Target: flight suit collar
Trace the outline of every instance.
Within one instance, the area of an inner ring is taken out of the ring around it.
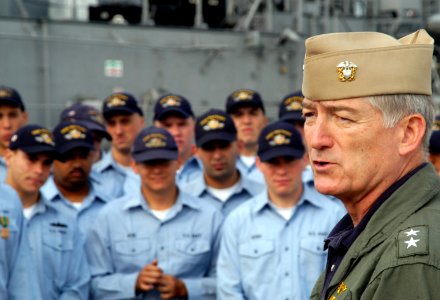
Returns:
[[[427,202],[431,201],[432,197],[440,192],[439,178],[433,166],[429,164],[423,164],[420,169],[393,193],[377,210],[371,218],[361,235],[356,239],[349,249],[331,281],[327,291],[331,291],[335,289],[344,278],[354,264],[366,253],[384,241],[397,226],[402,223],[411,215],[420,208],[426,205]],[[418,195],[416,197],[401,196],[403,195]]]

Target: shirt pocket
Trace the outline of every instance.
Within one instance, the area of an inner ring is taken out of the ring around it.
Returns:
[[[128,268],[132,267],[141,268],[152,261],[151,253],[151,243],[150,239],[139,239],[131,238],[127,239],[116,241],[114,246],[115,258],[115,263],[117,267]]]
[[[71,231],[67,228],[65,229],[51,229],[44,234],[42,238],[43,249],[41,254],[42,258],[41,262],[37,257],[37,263],[40,264],[39,272],[44,274],[37,274],[40,276],[46,276],[48,285],[47,290],[48,292],[60,289],[66,283],[69,276],[69,269],[70,263],[74,258],[75,253],[73,253],[74,243]]]
[[[305,279],[307,287],[310,291],[317,280],[322,271],[324,271],[326,262],[327,254],[323,249],[323,241],[318,238],[302,238],[300,241],[300,246],[299,257],[301,269],[303,270],[303,278]]]
[[[183,239],[179,239],[174,242],[176,256],[175,254],[174,261],[171,268],[181,276],[202,276],[207,273],[211,264],[211,244],[206,240],[201,239],[199,240]]]
[[[245,280],[248,284],[255,285],[259,283],[265,282],[269,280],[271,276],[261,276],[262,272],[267,273],[274,271],[274,266],[276,258],[275,255],[275,248],[274,241],[270,240],[261,240],[257,241],[252,241],[243,243],[239,245],[239,250],[241,274],[243,274]]]

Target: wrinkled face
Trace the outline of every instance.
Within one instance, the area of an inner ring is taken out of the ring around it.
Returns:
[[[176,160],[150,160],[140,163],[136,163],[134,170],[141,178],[142,185],[142,189],[151,192],[156,193],[160,193],[168,191],[175,187],[175,176],[177,171],[178,165]]]
[[[233,176],[236,171],[236,161],[238,154],[238,150],[236,142],[220,141],[213,141],[205,143],[202,147],[197,148],[197,153],[198,157],[202,162],[204,167],[204,171],[205,175],[213,180],[221,182]]]
[[[296,159],[289,157],[280,156],[265,162],[258,160],[257,164],[264,176],[266,184],[268,189],[269,195],[273,195],[277,197],[286,197],[301,194],[302,190],[302,171],[304,170],[306,163],[304,159]]]
[[[125,114],[116,115],[109,117],[106,121],[106,129],[112,138],[112,146],[115,150],[126,154],[130,153],[132,147],[135,139],[138,133],[140,132],[144,125],[144,121],[143,117],[136,113],[127,115]]]
[[[265,127],[267,123],[267,119],[262,109],[253,107],[248,107],[240,107],[235,110],[230,114],[234,122],[235,126],[237,130],[237,137],[239,141],[245,145],[252,145],[257,143],[260,132]]]
[[[88,184],[89,176],[93,162],[93,152],[86,148],[82,148],[78,147],[73,149],[69,151],[63,155],[64,161],[54,161],[53,170],[53,177],[56,184],[63,186],[67,190],[74,190],[79,187],[83,187],[83,186]]]
[[[28,154],[20,150],[13,150],[15,151],[8,150],[5,155],[7,166],[8,164],[7,179],[7,183],[11,185],[18,193],[31,194],[38,193],[40,188],[46,181],[49,176],[53,160],[52,156],[46,153]]]
[[[397,126],[393,128],[384,128],[382,113],[365,99],[357,98],[333,101],[312,101],[305,99],[303,103],[303,113],[306,119],[305,126],[305,138],[307,142],[310,162],[314,172],[315,180],[315,186],[319,192],[336,196],[342,200],[347,199],[359,199],[371,192],[375,191],[399,164],[398,146],[400,137],[397,130]]]
[[[27,113],[22,111],[20,108],[12,106],[6,105],[0,105],[0,151],[3,151],[8,148],[10,139],[14,132],[20,128],[27,123],[28,118]]]
[[[178,147],[179,155],[181,157],[189,156],[191,154],[194,140],[194,119],[190,117],[188,118],[182,118],[182,117],[170,114],[160,120],[155,120],[155,126],[163,128],[169,131],[175,140]]]

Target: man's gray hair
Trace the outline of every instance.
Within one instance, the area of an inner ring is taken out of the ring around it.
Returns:
[[[405,117],[414,114],[419,114],[424,117],[426,124],[426,128],[423,140],[423,148],[425,152],[428,150],[430,137],[435,116],[435,107],[431,96],[411,94],[397,94],[395,95],[383,95],[366,97],[370,103],[381,111],[383,115],[384,123],[385,128],[392,128],[401,120]]]

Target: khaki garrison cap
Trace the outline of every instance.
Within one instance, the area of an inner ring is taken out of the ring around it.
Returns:
[[[308,38],[305,42],[306,52],[305,56],[302,91],[305,97],[312,100],[330,100],[354,98],[377,95],[396,94],[416,94],[431,95],[431,69],[434,41],[425,30],[419,30],[398,40],[386,34],[374,32],[358,32],[325,34]]]

